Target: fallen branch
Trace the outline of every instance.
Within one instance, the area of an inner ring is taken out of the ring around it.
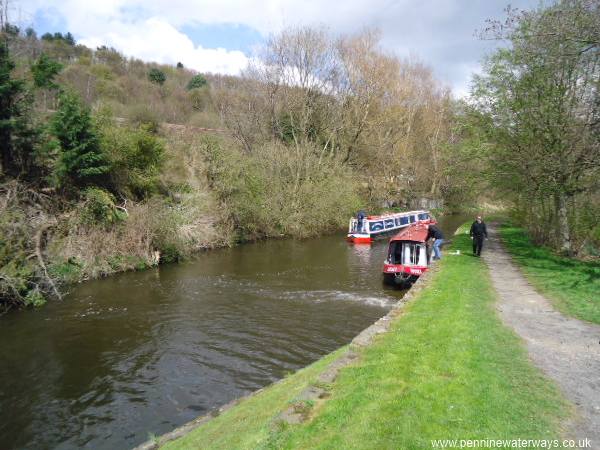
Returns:
[[[45,224],[40,227],[36,233],[35,238],[35,252],[39,264],[42,269],[46,279],[51,288],[58,299],[62,301],[62,297],[55,284],[51,277],[49,275],[43,257],[42,253],[41,248],[42,239],[44,234],[47,229],[55,224],[51,222]]]

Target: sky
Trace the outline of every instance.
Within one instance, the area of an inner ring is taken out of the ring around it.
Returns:
[[[506,5],[522,9],[534,8],[540,4],[539,0],[261,0],[12,0],[12,14],[22,26],[32,26],[40,35],[46,32],[71,32],[78,42],[93,48],[102,45],[113,47],[127,55],[149,61],[170,64],[181,62],[187,67],[202,72],[238,74],[268,36],[288,26],[307,25],[326,26],[333,33],[352,33],[368,28],[378,28],[381,32],[383,48],[400,56],[419,60],[432,68],[437,79],[451,88],[458,98],[467,94],[472,74],[480,71],[482,58],[498,43],[476,39],[475,33],[485,26],[485,20],[491,18],[502,19]]]

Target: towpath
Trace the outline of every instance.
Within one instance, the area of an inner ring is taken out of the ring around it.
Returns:
[[[524,341],[530,357],[534,364],[557,383],[567,398],[577,406],[575,417],[566,425],[567,436],[576,439],[591,439],[593,445],[589,448],[600,450],[600,326],[567,317],[556,311],[545,297],[539,294],[528,282],[514,263],[500,241],[496,227],[490,225],[489,230],[490,239],[486,243],[482,255],[490,270],[493,284],[499,295],[498,308],[502,320],[515,331]]]

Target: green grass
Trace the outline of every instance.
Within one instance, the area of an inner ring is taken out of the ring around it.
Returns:
[[[560,436],[559,423],[569,409],[553,384],[531,365],[517,337],[501,324],[493,307],[495,297],[486,268],[479,259],[467,256],[471,241],[463,234],[455,237],[453,247],[461,250],[461,255],[447,255],[428,286],[407,307],[405,313],[394,321],[391,330],[361,352],[359,361],[341,371],[339,377],[330,387],[331,397],[314,405],[309,422],[298,425],[280,425],[275,419],[278,413],[286,409],[304,386],[308,385],[335,355],[327,358],[277,384],[182,438],[167,445],[167,449],[268,449],[315,449],[431,449],[431,439],[539,438],[552,439]]]
[[[523,229],[510,225],[505,224],[500,229],[501,237],[507,248],[530,282],[541,292],[546,295],[561,312],[591,322],[600,324],[600,262],[587,262],[556,255],[550,250],[532,243]]]

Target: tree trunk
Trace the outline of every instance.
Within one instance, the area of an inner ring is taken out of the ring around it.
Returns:
[[[564,254],[570,255],[572,254],[570,230],[568,219],[567,200],[567,196],[563,193],[559,193],[555,195],[557,217],[558,233],[560,249]]]

